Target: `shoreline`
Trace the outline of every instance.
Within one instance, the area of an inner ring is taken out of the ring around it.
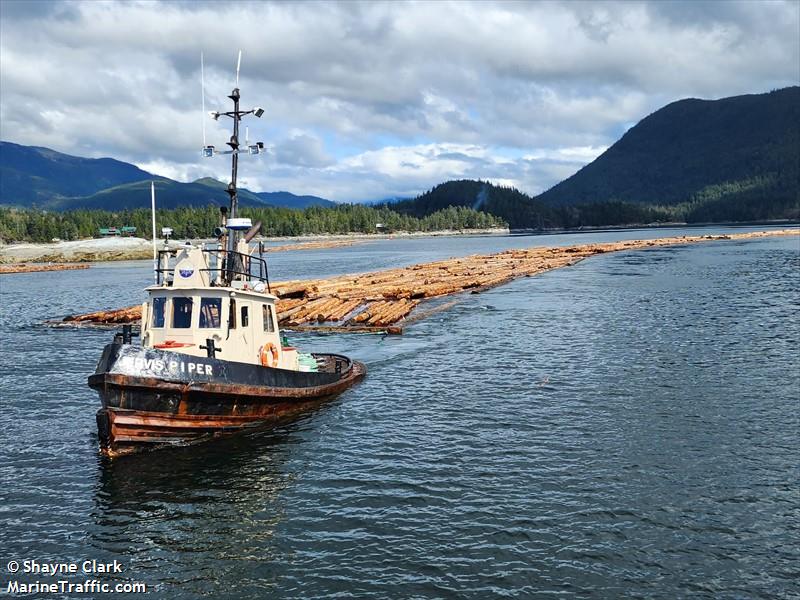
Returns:
[[[622,226],[589,226],[577,228],[556,228],[539,230],[498,228],[454,230],[440,230],[428,232],[415,232],[401,231],[385,233],[310,234],[295,236],[257,236],[254,240],[278,246],[265,246],[265,252],[323,249],[383,240],[415,238],[461,236],[548,235],[594,233],[609,231],[653,230],[675,228],[738,227],[764,226],[768,227],[797,226],[797,221],[775,220],[776,221],[709,223],[669,223],[633,224]],[[17,265],[30,266],[32,271],[38,264],[79,264],[134,260],[148,260],[153,258],[152,241],[143,238],[127,237],[110,238],[97,238],[49,243],[13,242],[9,244],[0,243],[0,265]],[[208,237],[189,240],[194,243],[214,241]],[[177,245],[179,240],[173,240]]]
[[[0,264],[45,263],[68,264],[153,259],[152,240],[134,237],[115,237],[113,238],[97,238],[49,243],[16,242],[0,245]],[[510,231],[506,228],[487,229],[445,230],[426,232],[362,233],[334,234],[312,234],[301,236],[273,237],[256,237],[255,241],[284,244],[276,248],[268,246],[264,250],[268,252],[319,249],[386,239],[426,237],[496,235],[508,235]],[[208,238],[188,240],[194,242],[214,241]],[[179,245],[177,240],[172,240],[175,245]],[[164,245],[159,241],[159,248]]]

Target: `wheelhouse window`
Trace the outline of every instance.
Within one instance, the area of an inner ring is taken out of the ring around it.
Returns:
[[[177,328],[191,328],[191,323],[193,302],[193,298],[173,298],[172,315],[172,327]]]
[[[274,332],[275,330],[272,306],[265,304],[262,305],[263,319],[263,327],[265,332]]]
[[[165,319],[166,297],[154,297],[152,300],[152,314],[151,327],[156,328],[163,328],[165,324]]]
[[[241,309],[241,323],[242,327],[247,327],[249,324],[249,315],[248,306],[242,306]]]
[[[200,305],[199,328],[219,328],[221,325],[221,320],[222,298],[214,298],[202,297]]]

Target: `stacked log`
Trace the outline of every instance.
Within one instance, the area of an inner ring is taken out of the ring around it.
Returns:
[[[338,315],[343,312],[343,304],[346,309],[349,304],[339,298],[323,296],[307,302],[301,309],[290,316],[285,322],[289,325],[299,325],[313,321],[320,322],[339,320],[332,318],[332,315]],[[350,312],[354,306],[349,310],[345,310],[344,314]]]
[[[305,298],[287,298],[277,300],[276,308],[277,316],[279,321],[284,321],[302,307],[305,303]]]
[[[335,322],[340,321],[357,309],[363,302],[359,299],[343,300],[340,305],[329,312],[325,320]]]
[[[418,300],[401,299],[396,301],[382,300],[371,302],[357,315],[351,321],[352,323],[365,324],[374,327],[385,327],[399,321],[411,312],[419,302]]]
[[[774,235],[798,235],[799,229],[714,236],[679,237],[545,248],[515,249],[487,255],[475,255],[420,264],[377,272],[343,275],[324,279],[275,283],[271,287],[272,293],[278,297],[277,312],[280,324],[285,328],[354,331],[399,329],[392,326],[403,321],[422,300],[490,288],[520,277],[529,276],[570,265],[593,255],[609,252],[693,243],[711,240],[741,239]],[[131,322],[140,319],[140,307],[133,307],[119,311],[105,311],[64,319],[82,322],[113,323]]]

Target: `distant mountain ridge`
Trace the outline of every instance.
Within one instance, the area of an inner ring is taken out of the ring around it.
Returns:
[[[321,206],[326,207],[337,206],[335,202],[320,197],[309,195],[296,195],[287,191],[267,192],[254,192],[241,188],[239,192],[239,200],[246,205],[257,207],[262,206],[271,206],[302,209],[312,206]],[[209,177],[196,180],[193,184],[202,185],[225,192],[225,198],[229,198],[226,191],[228,184]]]
[[[47,203],[52,197],[63,197],[91,195],[103,189],[152,178],[151,174],[133,165],[110,158],[90,159],[63,154],[47,148],[20,145],[9,142],[0,142],[0,203],[24,206]]]
[[[148,207],[150,203],[149,189],[151,180],[156,182],[158,206],[165,208],[227,203],[229,198],[226,190],[227,184],[210,178],[203,178],[191,183],[184,183],[151,174],[131,164],[109,158],[92,159],[68,155],[46,148],[25,146],[0,140],[0,205],[16,206],[25,208],[34,206],[55,210],[93,209],[120,210]],[[311,206],[336,206],[335,202],[314,196],[299,196],[286,192],[254,192],[244,189],[239,189],[240,205],[256,207],[274,206],[301,209]]]
[[[337,203],[327,199],[311,195],[296,195],[286,191],[278,191],[274,192],[258,192],[254,194],[266,204],[273,206],[281,206],[302,209],[312,206],[332,207],[337,205]]]

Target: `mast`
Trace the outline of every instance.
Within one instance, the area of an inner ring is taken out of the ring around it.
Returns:
[[[238,200],[237,186],[238,166],[238,136],[239,124],[242,114],[239,108],[240,94],[239,88],[237,86],[228,97],[234,102],[234,112],[230,115],[233,119],[233,134],[227,143],[232,149],[231,181],[228,186],[227,191],[230,197],[229,219],[236,219]],[[240,261],[235,253],[238,242],[238,230],[228,231],[226,254],[226,281],[229,285],[236,271],[240,271]],[[237,70],[237,81],[238,79],[238,68]]]
[[[238,162],[240,150],[239,137],[239,123],[243,116],[252,114],[259,118],[263,115],[264,110],[258,107],[248,110],[240,110],[239,72],[241,61],[241,51],[239,51],[236,73],[236,86],[228,97],[233,101],[233,110],[225,112],[213,111],[209,114],[214,120],[218,120],[220,116],[227,116],[233,119],[233,132],[227,144],[231,149],[223,152],[216,152],[214,146],[204,145],[203,156],[210,157],[216,154],[231,154],[231,180],[226,189],[230,199],[227,221],[228,225],[225,229],[226,239],[224,270],[224,285],[230,285],[237,273],[243,271],[242,259],[237,252],[238,243],[244,229],[250,229],[249,225],[244,226],[237,218],[238,200],[237,180],[238,176]],[[264,152],[264,145],[262,141],[249,146],[248,140],[247,154],[256,155]]]

